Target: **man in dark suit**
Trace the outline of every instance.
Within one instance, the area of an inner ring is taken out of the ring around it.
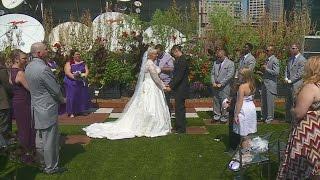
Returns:
[[[171,50],[171,54],[174,56],[175,60],[174,65],[173,78],[172,80],[166,88],[166,91],[171,91],[171,90],[175,91],[175,114],[176,118],[175,123],[175,129],[177,133],[186,133],[186,118],[185,99],[187,98],[189,90],[189,83],[188,79],[189,69],[186,59],[185,55],[181,52],[181,47],[177,45],[174,45]]]
[[[7,69],[4,64],[5,59],[3,58],[5,57],[0,55],[0,146],[4,146],[6,145],[6,141],[5,140],[11,131],[11,126],[10,107],[10,98],[12,94],[12,91],[11,86],[9,83],[9,77]]]

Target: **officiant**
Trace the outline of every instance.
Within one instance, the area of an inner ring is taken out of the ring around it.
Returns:
[[[166,86],[170,83],[172,79],[172,75],[174,67],[173,58],[170,54],[164,51],[164,46],[160,44],[157,44],[155,47],[156,51],[157,49],[158,56],[155,62],[157,66],[161,69],[160,78],[164,83]],[[170,114],[172,111],[173,107],[171,103],[170,104],[171,92],[165,92],[166,101],[169,108]]]

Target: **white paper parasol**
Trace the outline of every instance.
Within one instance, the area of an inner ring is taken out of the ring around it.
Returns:
[[[24,0],[2,0],[2,3],[4,7],[8,9],[12,9],[18,6],[22,3],[23,3]]]
[[[126,22],[129,18],[130,17],[122,13],[116,12],[107,12],[98,16],[94,19],[92,24],[93,28],[93,38],[95,39],[100,38],[106,40],[107,46],[111,51],[115,51],[124,47],[120,47],[119,42],[119,38],[123,33],[127,33],[137,28],[134,27],[130,25]]]
[[[51,46],[52,49],[54,49],[54,45],[57,43],[61,44],[64,49],[62,50],[69,50],[73,48],[77,48],[79,50],[90,50],[92,47],[92,33],[90,29],[84,24],[77,22],[65,22],[54,27],[49,35],[49,42]]]
[[[45,31],[41,23],[32,17],[22,14],[8,14],[6,15],[0,16],[0,49],[1,51],[10,46],[13,48],[17,48],[20,49],[25,52],[28,53],[30,52],[31,45],[36,42],[40,42],[44,40]]]

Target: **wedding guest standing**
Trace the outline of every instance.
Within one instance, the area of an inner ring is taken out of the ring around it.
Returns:
[[[288,88],[289,92],[287,93],[286,106],[286,121],[288,122],[292,122],[293,118],[291,114],[291,110],[293,106],[294,102],[294,98],[295,94],[300,86],[304,83],[303,82],[302,76],[304,71],[304,66],[306,62],[306,60],[304,56],[300,53],[300,48],[298,44],[292,44],[290,50],[291,56],[288,61],[285,72],[285,82]]]
[[[285,180],[290,179],[296,180],[301,179],[320,179],[320,153],[319,155],[320,147],[320,77],[320,56],[315,57],[311,57],[307,62],[304,69],[304,83],[301,90],[298,94],[295,106],[293,112],[294,117],[295,117],[291,133],[290,134],[283,161],[280,166],[277,179]]]
[[[265,51],[266,54],[268,58],[266,59],[265,63],[262,67],[263,75],[262,92],[261,96],[262,104],[262,116],[263,120],[267,123],[270,123],[274,118],[274,100],[277,94],[277,81],[279,74],[279,69],[280,71],[279,64],[279,60],[275,57],[274,52],[274,47],[272,46],[268,46]]]
[[[187,63],[185,55],[183,54],[180,46],[176,45],[174,45],[171,50],[172,53],[175,59],[174,65],[173,78],[169,85],[167,89],[169,91],[173,90],[175,93],[175,118],[176,116],[175,125],[175,129],[177,133],[186,133],[186,115],[185,100],[188,96],[189,88],[189,82],[188,77],[189,71],[189,67]]]
[[[230,94],[230,87],[232,77],[233,79],[234,73],[234,65],[233,61],[232,61],[227,58],[224,50],[218,50],[216,54],[217,58],[217,60],[213,63],[213,67],[211,73],[211,78],[213,89],[213,101],[214,105],[213,116],[213,123],[215,122],[219,122],[219,121],[223,123],[227,122],[228,118],[228,113],[222,106],[223,101],[228,98],[229,98]]]
[[[27,63],[28,58],[26,54],[19,49],[15,49],[12,53],[12,58],[13,64],[11,70],[11,79],[13,90],[13,98],[12,100],[13,112],[15,116],[18,132],[18,139],[20,144],[23,148],[24,152],[22,159],[23,161],[28,163],[32,162],[32,157],[35,151],[35,134],[34,123],[31,116],[31,97],[29,92],[29,88],[25,77],[24,68]]]
[[[4,146],[6,145],[6,141],[11,133],[11,126],[12,122],[11,121],[10,112],[11,106],[10,106],[12,94],[12,88],[9,82],[9,76],[8,69],[5,65],[5,60],[6,60],[3,54],[1,52],[0,54],[0,146]]]
[[[157,44],[155,47],[156,51],[157,49],[158,54],[156,62],[156,65],[161,69],[160,78],[164,83],[166,85],[167,85],[171,82],[172,78],[172,74],[174,66],[173,62],[173,58],[170,54],[165,52],[164,49],[164,48],[161,44]],[[170,111],[171,112],[173,108],[171,102],[170,104],[171,92],[165,92],[166,101]]]
[[[66,111],[70,117],[74,117],[74,116],[79,114],[84,113],[89,109],[89,104],[90,100],[89,96],[87,80],[86,79],[89,73],[88,67],[87,66],[83,60],[81,60],[80,53],[80,52],[76,50],[72,50],[70,54],[72,58],[69,62],[66,63],[64,68],[65,74],[64,82],[65,86],[67,103],[66,104]]]
[[[253,73],[249,68],[243,68],[239,73],[239,80],[240,84],[239,89],[237,95],[236,106],[235,104],[234,124],[233,129],[236,134],[240,135],[243,141],[242,147],[243,147],[247,148],[249,139],[247,138],[249,134],[251,134],[257,132],[257,120],[256,109],[255,105],[253,101],[254,99],[255,87]]]
[[[48,174],[57,173],[66,170],[58,167],[59,155],[59,142],[58,117],[58,107],[59,103],[65,102],[61,92],[60,87],[56,81],[55,77],[50,68],[48,67],[43,59],[47,56],[48,52],[46,45],[40,42],[32,44],[31,49],[33,60],[27,65],[25,73],[26,78],[29,88],[31,96],[31,110],[33,119],[35,123],[36,135],[36,149],[41,163],[44,167],[43,171]]]
[[[253,45],[250,43],[246,43],[244,47],[243,48],[242,53],[243,55],[240,59],[239,64],[237,70],[236,68],[235,78],[238,78],[238,74],[242,69],[246,67],[250,69],[253,73],[255,67],[256,61],[255,57],[251,54],[251,52],[253,49]]]

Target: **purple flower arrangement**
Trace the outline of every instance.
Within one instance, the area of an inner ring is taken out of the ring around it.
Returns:
[[[208,87],[201,82],[197,81],[195,83],[194,81],[191,85],[191,89],[195,91],[202,91],[206,89]]]

